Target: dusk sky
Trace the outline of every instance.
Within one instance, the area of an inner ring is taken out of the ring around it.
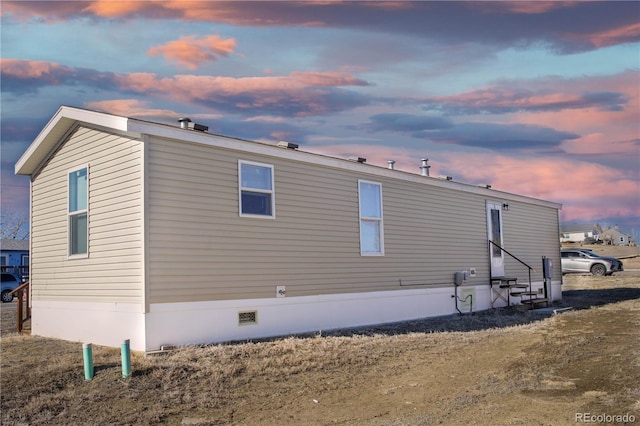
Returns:
[[[397,169],[419,173],[420,158],[430,158],[432,176],[447,175],[462,183],[489,184],[495,189],[561,203],[561,224],[592,223],[619,225],[622,230],[640,237],[640,2],[337,2],[75,1],[1,2],[1,38],[1,198],[3,214],[28,215],[29,178],[14,175],[14,164],[62,104],[175,125],[182,115],[209,127],[209,132],[258,141],[287,141],[299,144],[301,150],[347,158],[350,154],[367,158],[367,163],[384,167],[393,158]]]

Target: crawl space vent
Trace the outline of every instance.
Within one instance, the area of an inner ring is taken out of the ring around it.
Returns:
[[[246,312],[239,312],[238,315],[238,321],[239,325],[245,325],[256,324],[257,322],[257,311],[248,311]]]

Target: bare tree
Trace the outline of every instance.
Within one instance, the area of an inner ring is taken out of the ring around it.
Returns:
[[[28,216],[20,215],[14,212],[5,212],[4,210],[0,216],[0,238],[5,239],[11,239],[24,240],[29,239],[30,232],[29,231],[29,223]]]

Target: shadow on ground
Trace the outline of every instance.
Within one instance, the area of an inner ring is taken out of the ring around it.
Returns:
[[[596,306],[636,299],[640,299],[640,288],[630,288],[620,287],[622,288],[604,289],[584,289],[563,291],[563,297],[562,304],[566,306],[570,306],[576,309],[587,309]]]

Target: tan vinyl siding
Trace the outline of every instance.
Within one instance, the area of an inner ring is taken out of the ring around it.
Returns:
[[[485,196],[432,185],[267,156],[152,138],[149,147],[149,303],[275,297],[276,285],[287,285],[287,296],[292,296],[404,289],[408,286],[452,286],[453,272],[476,267],[477,276],[469,279],[468,284],[488,283],[488,264]],[[240,218],[238,211],[238,159],[274,165],[276,219]],[[360,256],[358,178],[382,183],[385,256]],[[511,233],[516,225],[518,240],[526,223],[505,223],[505,233]],[[536,220],[540,208],[522,203]],[[528,247],[526,241],[522,246],[528,250],[540,247]]]
[[[522,203],[509,202],[510,211],[503,211],[503,223],[504,245],[507,250],[535,269],[532,273],[532,281],[543,281],[542,255],[552,259],[554,269],[553,280],[561,280],[561,271],[559,247],[559,232],[558,213],[556,209]],[[506,256],[505,261],[505,275],[518,277],[520,281],[525,282],[528,277],[528,269],[516,261]],[[550,242],[558,242],[555,246],[550,245]]]
[[[32,212],[31,229],[32,247],[31,260],[32,264],[31,281],[34,300],[102,301],[132,303],[142,303],[143,240],[142,235],[142,202],[143,198],[142,173],[142,145],[140,141],[85,128],[78,128],[58,150],[35,177],[32,186]],[[87,259],[68,259],[68,251],[67,182],[69,170],[85,166],[89,166],[89,254]]]

